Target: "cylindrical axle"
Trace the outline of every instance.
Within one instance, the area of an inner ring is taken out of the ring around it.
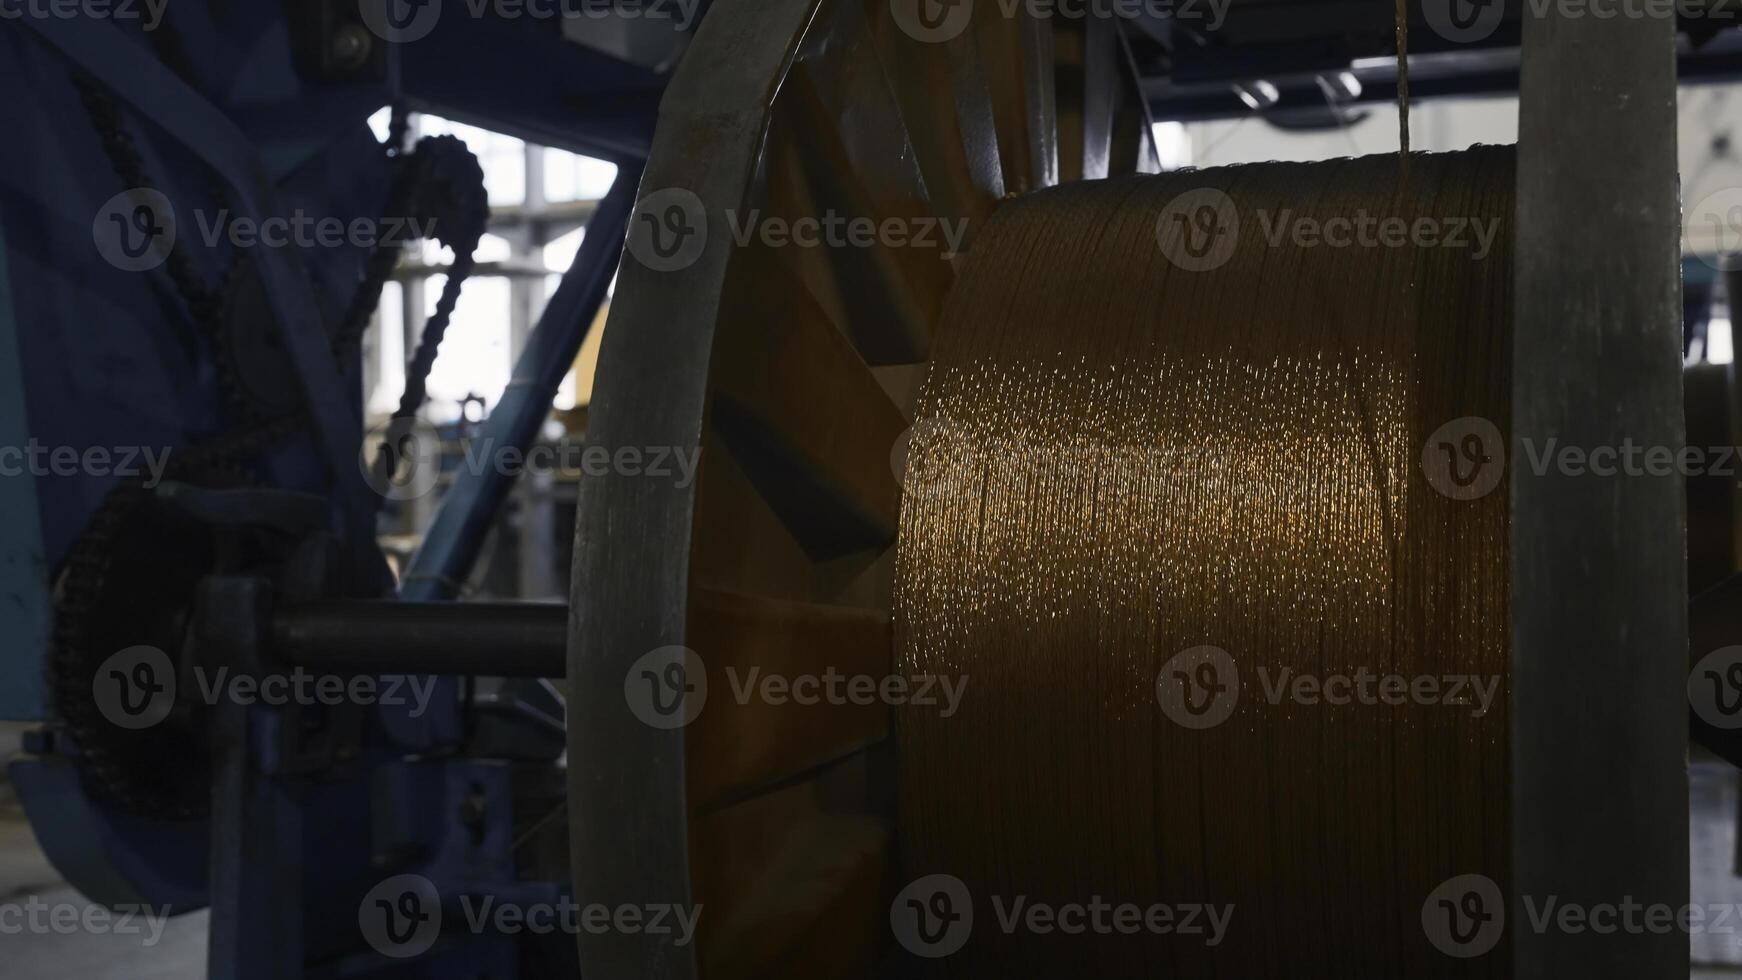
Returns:
[[[272,620],[272,653],[292,665],[339,674],[432,674],[562,678],[566,673],[568,610],[567,604],[427,602],[332,600],[303,604],[279,610]]]

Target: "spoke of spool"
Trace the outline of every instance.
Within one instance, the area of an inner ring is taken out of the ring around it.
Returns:
[[[870,963],[882,928],[880,917],[864,912],[879,905],[890,840],[884,823],[870,818],[820,813],[817,788],[806,786],[702,819],[691,832],[694,853],[708,855],[696,869],[697,898],[708,910],[701,920],[703,975],[712,980],[747,978],[847,976]]]
[[[799,217],[871,220],[873,234],[814,248],[793,248],[797,261],[827,268],[826,289],[812,289],[821,297],[836,292],[840,300],[835,312],[865,359],[872,364],[909,363],[926,359],[931,329],[951,280],[944,229],[937,222],[898,107],[868,40],[823,63],[800,65],[788,80],[778,139],[786,151],[775,158],[770,175],[772,208]],[[886,222],[898,231],[899,239],[885,232]]]
[[[691,582],[700,587],[729,588],[775,598],[807,600],[816,596],[816,573],[810,558],[726,448],[712,428],[704,436],[695,517],[696,531],[691,560]]]
[[[890,3],[872,2],[871,29],[886,78],[900,105],[904,124],[929,195],[939,215],[968,219],[970,231],[986,218],[1004,191],[995,135],[984,113],[962,110],[985,98],[983,89],[960,55],[973,49],[970,43],[926,43],[908,36],[894,21]]]
[[[709,698],[705,710],[690,726],[689,798],[693,807],[708,808],[726,797],[744,798],[840,759],[886,737],[890,710],[875,686],[891,674],[892,638],[888,615],[878,611],[774,600],[700,589],[692,597],[688,636],[707,669]],[[793,688],[795,680],[810,687]]]
[[[1056,55],[1054,70],[1055,103],[1058,131],[1059,182],[1072,182],[1084,178],[1087,155],[1086,76],[1088,29],[1083,20],[1060,25],[1054,32]]]
[[[1103,179],[1112,173],[1110,156],[1114,107],[1118,102],[1123,82],[1119,68],[1124,42],[1116,26],[1102,18],[1094,18],[1087,21],[1083,38],[1082,87],[1078,94],[1082,115],[1082,179]]]
[[[1121,94],[1113,111],[1110,162],[1111,173],[1156,173],[1161,171],[1154,141],[1153,123],[1138,80],[1138,73],[1128,45],[1121,38],[1116,45],[1117,92]]]
[[[1006,18],[995,3],[977,6],[973,31],[980,44],[980,56],[994,108],[994,116],[1007,191],[1020,194],[1057,184],[1059,171],[1053,70],[1054,58],[1052,18]]]
[[[848,341],[804,290],[789,280],[769,279],[727,300],[736,315],[723,328],[715,365],[715,390],[711,401],[713,426],[726,448],[811,557],[819,560],[885,547],[893,540],[899,494],[888,453],[906,426],[903,418]]]

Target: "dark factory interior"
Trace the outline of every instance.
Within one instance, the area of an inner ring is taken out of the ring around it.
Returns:
[[[1737,0],[0,0],[0,292],[0,975],[11,980],[871,980],[1092,977],[1162,980],[1742,979],[1742,409],[1733,312],[1742,279],[1742,3]]]

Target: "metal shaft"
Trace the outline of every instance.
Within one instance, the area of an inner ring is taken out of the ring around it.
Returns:
[[[568,614],[567,604],[424,602],[337,600],[304,604],[280,610],[272,619],[273,654],[292,665],[343,675],[394,673],[560,678],[565,675]]]

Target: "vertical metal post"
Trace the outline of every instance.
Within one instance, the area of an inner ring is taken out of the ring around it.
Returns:
[[[12,654],[0,659],[0,720],[36,720],[44,717],[47,697],[43,659],[49,646],[51,607],[49,592],[49,568],[44,549],[35,479],[0,479],[0,511],[10,516],[0,524],[0,588],[9,599],[5,616],[0,621],[10,639]],[[0,445],[25,446],[30,438],[19,331],[11,293],[8,256],[3,229],[0,229],[0,388],[8,403],[0,414]]]
[[[1680,347],[1680,231],[1677,184],[1675,27],[1674,18],[1576,17],[1550,6],[1524,29],[1517,212],[1517,282],[1513,440],[1513,901],[1507,917],[1519,979],[1687,977],[1690,939],[1681,928],[1570,929],[1543,908],[1661,905],[1679,911],[1688,899],[1685,514],[1682,478],[1671,467],[1625,468],[1611,477],[1531,463],[1549,447],[1681,447],[1683,440]]]
[[[275,780],[264,768],[277,749],[270,742],[278,726],[266,722],[272,709],[224,698],[215,709],[211,732],[213,775],[209,896],[211,911],[207,968],[209,980],[300,980],[304,975],[304,941],[303,804],[288,781]],[[257,653],[270,600],[261,581],[243,578],[219,578],[201,583],[198,604],[201,629],[196,641],[202,657],[215,650],[232,659],[239,675],[265,673]]]

